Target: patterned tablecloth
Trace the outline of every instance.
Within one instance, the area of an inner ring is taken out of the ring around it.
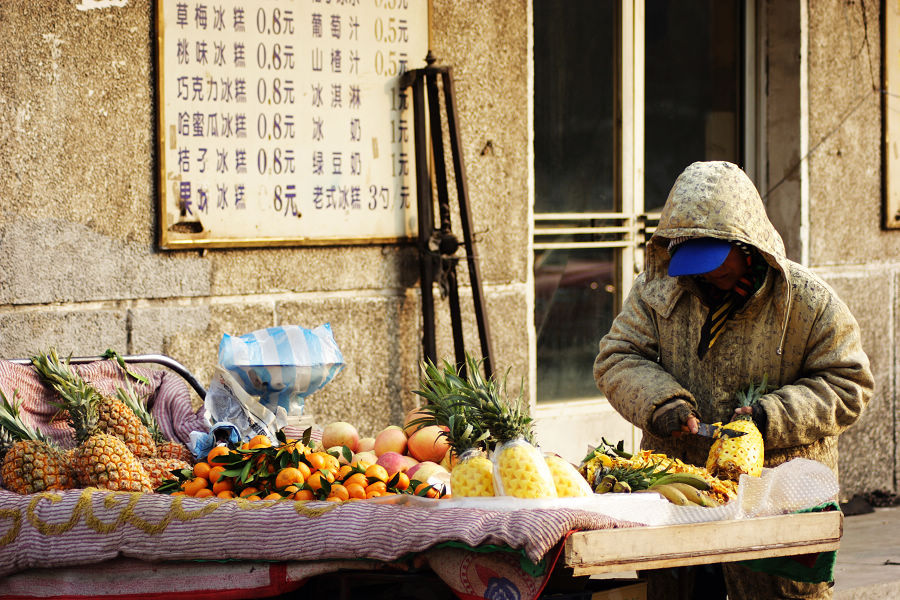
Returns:
[[[15,595],[15,590],[38,576],[46,582],[56,570],[72,567],[89,567],[123,557],[143,561],[150,565],[197,561],[267,561],[292,564],[297,582],[310,574],[348,568],[376,568],[377,564],[427,562],[460,597],[479,598],[491,586],[512,586],[519,590],[522,598],[536,598],[556,557],[555,551],[570,531],[608,528],[633,525],[595,512],[564,508],[529,508],[526,500],[522,510],[491,510],[462,506],[438,509],[439,500],[402,496],[348,503],[203,499],[83,489],[23,496],[0,490],[0,597]],[[472,552],[490,546],[516,551]],[[66,589],[58,582],[53,593]],[[78,596],[69,588],[68,596]]]

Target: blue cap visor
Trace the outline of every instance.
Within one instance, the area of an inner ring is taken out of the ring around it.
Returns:
[[[697,275],[707,273],[716,269],[722,265],[731,250],[732,246],[729,241],[712,238],[699,238],[686,241],[676,247],[668,266],[668,275],[673,276]]]

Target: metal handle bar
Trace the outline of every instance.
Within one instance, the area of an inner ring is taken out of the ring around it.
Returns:
[[[156,354],[148,354],[144,355],[128,355],[120,357],[127,363],[153,363],[165,366],[179,374],[195,391],[199,395],[201,399],[205,399],[206,390],[184,365],[183,365],[169,356]],[[81,364],[105,360],[109,360],[109,358],[104,356],[94,356],[90,357],[72,357],[67,359],[69,363],[76,364]],[[31,365],[31,359],[10,359],[9,362],[26,365]]]

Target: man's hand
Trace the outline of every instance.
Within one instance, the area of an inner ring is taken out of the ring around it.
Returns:
[[[751,406],[739,407],[735,409],[732,420],[741,415],[750,415],[754,423],[765,439],[768,419],[766,413],[760,404],[754,404]]]
[[[676,398],[661,405],[655,410],[651,418],[650,429],[651,433],[660,437],[678,436],[684,433],[697,433],[699,420],[688,402],[680,398]]]

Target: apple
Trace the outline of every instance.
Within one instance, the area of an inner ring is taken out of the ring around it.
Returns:
[[[438,463],[443,459],[449,449],[449,445],[443,433],[447,429],[436,425],[424,427],[416,431],[409,437],[408,444],[408,453],[419,461],[430,461]]]
[[[330,448],[336,446],[348,446],[352,452],[356,452],[359,439],[357,428],[348,422],[340,421],[330,423],[324,427],[322,434],[321,446],[325,448]]]
[[[386,452],[377,457],[377,464],[383,466],[391,476],[400,471],[405,471],[409,468],[409,464],[407,461],[405,456],[396,452]]]
[[[375,437],[374,448],[374,452],[377,457],[387,452],[395,452],[399,454],[405,454],[407,450],[407,436],[399,426],[391,425],[379,432]]]
[[[364,437],[359,439],[356,450],[356,452],[374,451],[375,437]]]

